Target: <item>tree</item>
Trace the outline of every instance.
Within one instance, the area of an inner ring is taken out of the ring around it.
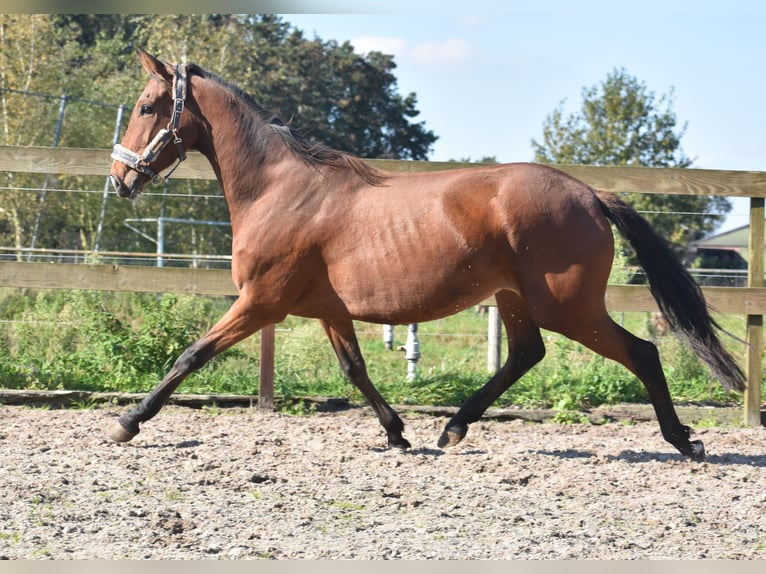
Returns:
[[[21,14],[0,16],[0,136],[4,145],[51,145],[57,122],[61,94],[68,97],[59,146],[111,148],[118,104],[131,108],[147,80],[134,54],[139,46],[172,61],[198,63],[238,85],[265,106],[311,138],[362,157],[426,159],[437,137],[414,118],[418,115],[416,94],[398,94],[393,57],[377,53],[359,56],[349,44],[308,38],[276,14],[250,15]],[[35,194],[7,189],[43,187],[100,191],[104,186],[104,177],[59,176],[47,178],[22,174],[5,174],[0,192],[0,239],[4,245],[29,246],[37,217],[41,223],[38,247],[93,249],[102,201],[102,194]],[[159,188],[136,204],[109,200],[101,250],[154,251],[154,245],[123,227],[125,218],[155,218],[159,216],[219,221],[228,219],[227,209],[214,182],[171,180],[166,197]],[[229,253],[230,237],[221,227],[195,227],[166,229],[166,252]],[[146,234],[155,234],[147,222]]]
[[[499,163],[496,156],[484,156],[481,158],[474,160],[469,156],[464,158],[460,158],[459,160],[452,159],[448,160],[451,162],[472,163],[497,164]]]
[[[581,110],[566,115],[563,101],[546,119],[543,126],[543,142],[532,140],[536,161],[542,163],[608,165],[685,168],[693,163],[681,149],[681,141],[686,129],[686,123],[677,130],[677,120],[672,108],[673,90],[657,98],[644,84],[623,69],[614,69],[601,85],[583,89]],[[654,194],[630,194],[630,200],[634,207],[643,212],[652,225],[679,247],[714,230],[731,208],[729,201],[722,197],[660,195]],[[679,224],[677,213],[683,213],[683,223]]]
[[[52,145],[56,131],[57,118],[64,103],[60,96],[67,93],[72,81],[65,64],[76,49],[76,45],[65,30],[58,30],[52,25],[49,17],[44,15],[0,15],[0,141],[4,145]],[[36,188],[44,190],[54,183],[54,178],[25,174],[3,173],[0,195],[0,234],[4,245],[19,248],[30,245],[34,222],[46,211],[57,224],[68,217],[70,210],[64,197],[53,198],[43,191],[35,198],[30,191],[10,191],[13,187],[31,189]],[[57,86],[50,98],[26,97],[25,91],[51,93],[50,86]]]
[[[363,56],[355,53],[350,43],[305,38],[302,32],[276,14],[258,15],[162,15],[141,23],[146,48],[166,59],[183,62],[192,61],[213,71],[250,93],[258,102],[306,135],[327,145],[367,158],[426,159],[437,137],[420,122],[413,121],[418,115],[416,94],[398,94],[393,57],[376,51]]]

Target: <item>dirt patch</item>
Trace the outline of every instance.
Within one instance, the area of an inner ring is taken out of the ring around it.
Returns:
[[[434,447],[446,419],[434,415],[402,414],[413,449],[407,452],[384,448],[385,436],[368,407],[301,417],[238,408],[197,410],[168,406],[129,444],[117,445],[105,440],[104,429],[124,407],[89,410],[46,410],[0,406],[0,556],[7,558],[193,559],[198,558],[436,558],[495,559],[534,558],[633,559],[766,558],[766,429],[727,428],[699,429],[695,436],[705,442],[709,459],[703,463],[689,462],[662,440],[655,422],[561,425],[520,421],[484,421],[473,425],[465,441],[451,451]]]

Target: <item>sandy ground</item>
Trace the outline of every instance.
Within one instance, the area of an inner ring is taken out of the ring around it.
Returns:
[[[48,410],[0,406],[0,557],[43,559],[121,558],[184,559],[433,558],[498,559],[766,558],[766,429],[718,428],[699,430],[694,437],[705,441],[709,459],[701,464],[688,461],[662,440],[655,422],[562,425],[516,421],[483,421],[472,426],[465,441],[450,451],[434,447],[446,418],[403,412],[410,452],[385,448],[385,436],[368,407],[303,417],[259,412],[252,409],[198,409],[167,407],[130,443],[121,446],[105,439],[104,429],[125,407],[86,410]]]

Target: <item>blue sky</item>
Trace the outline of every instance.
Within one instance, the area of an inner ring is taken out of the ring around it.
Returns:
[[[626,9],[617,2],[596,0],[519,2],[496,0],[386,2],[356,3],[370,8],[372,13],[283,14],[284,19],[311,36],[351,42],[359,52],[374,49],[395,55],[399,92],[418,94],[419,120],[439,136],[429,159],[442,160],[495,156],[502,162],[533,160],[531,138],[540,139],[545,119],[563,99],[570,111],[580,107],[582,88],[601,84],[612,70],[623,68],[659,96],[674,89],[674,108],[679,124],[689,123],[681,147],[698,168],[760,171],[766,169],[766,2],[647,1]],[[735,209],[721,230],[747,224],[747,200],[735,202]]]

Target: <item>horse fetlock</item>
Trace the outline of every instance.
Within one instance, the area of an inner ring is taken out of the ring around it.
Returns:
[[[704,461],[706,457],[704,445],[702,441],[698,440],[690,441],[692,431],[690,427],[683,425],[680,431],[673,433],[662,433],[665,440],[677,448],[680,453],[695,461]]]
[[[387,434],[388,444],[391,447],[406,449],[412,448],[410,444],[402,435],[404,430],[404,424],[400,417],[392,410],[390,410],[378,417]]]

